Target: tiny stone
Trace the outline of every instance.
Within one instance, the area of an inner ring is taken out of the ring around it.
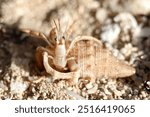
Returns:
[[[45,98],[47,94],[44,92],[43,95]]]
[[[93,87],[93,86],[91,82],[87,84],[86,87],[88,89],[94,88]]]
[[[103,27],[102,28],[102,32],[100,36],[101,38],[104,42],[109,42],[107,43],[113,44],[117,42],[119,38],[119,35],[121,30],[118,24],[109,24],[111,25],[107,25]]]
[[[87,93],[84,91],[81,92],[81,93],[83,97],[87,97],[86,96]]]
[[[73,87],[67,87],[67,90],[71,91],[72,89],[73,91]]]
[[[108,15],[107,10],[102,8],[101,8],[97,10],[96,15],[97,20],[101,23],[103,23],[106,19]]]
[[[88,95],[89,94],[97,93],[96,92],[98,88],[98,85],[96,83],[95,86],[92,88],[88,90],[87,91]]]

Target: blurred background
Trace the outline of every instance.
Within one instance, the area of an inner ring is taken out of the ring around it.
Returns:
[[[92,33],[94,36],[94,33],[99,34],[103,25],[106,24],[114,22],[117,23],[122,21],[119,20],[131,20],[128,18],[124,18],[129,16],[127,16],[123,14],[121,18],[117,19],[120,21],[116,21],[115,17],[121,13],[128,12],[133,18],[134,16],[133,20],[135,20],[134,18],[142,15],[142,19],[136,19],[138,20],[147,20],[146,18],[144,19],[144,15],[148,16],[150,12],[150,1],[148,0],[125,0],[127,1],[121,0],[112,0],[114,1],[108,0],[61,0],[1,0],[0,3],[0,22],[5,23],[9,25],[13,25],[14,24],[22,28],[28,28],[33,29],[47,33],[48,33],[51,27],[52,20],[59,18],[61,19],[61,26],[64,27],[71,24],[74,21],[76,21],[76,30],[75,32],[91,35]],[[128,25],[136,25],[130,23],[136,23],[134,22],[128,21]],[[140,23],[142,22],[137,22]]]

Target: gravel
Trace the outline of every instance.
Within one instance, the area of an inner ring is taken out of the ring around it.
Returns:
[[[94,0],[70,0],[1,0],[0,3],[0,100],[9,99],[36,100],[38,99],[43,100],[74,100],[78,99],[97,100],[124,99],[137,100],[150,99],[150,33],[150,0],[132,0],[128,1],[120,0],[100,0],[102,1]],[[39,31],[48,34],[52,26],[53,19],[60,18],[61,26],[63,30],[75,20],[75,24],[73,28],[73,33],[71,36],[72,39],[79,35],[89,35],[100,39],[109,50],[118,58],[128,63],[136,68],[136,74],[127,78],[123,78],[113,79],[105,77],[101,78],[97,78],[95,84],[89,84],[85,81],[79,80],[78,84],[73,85],[66,81],[62,80],[53,83],[50,75],[43,75],[35,66],[34,54],[36,48],[40,45],[46,45],[42,41],[28,36],[20,31],[21,28],[29,29]]]

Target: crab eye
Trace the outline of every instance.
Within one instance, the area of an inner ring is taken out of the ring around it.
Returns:
[[[57,36],[53,39],[56,41],[57,41]]]
[[[65,41],[65,36],[63,36],[62,37]]]

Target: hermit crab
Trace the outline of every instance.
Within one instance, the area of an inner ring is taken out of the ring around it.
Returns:
[[[89,82],[95,82],[96,77],[97,78],[106,77],[114,78],[127,77],[133,75],[135,72],[135,68],[132,67],[120,60],[119,60],[113,56],[109,50],[104,47],[101,41],[93,37],[89,36],[79,36],[72,40],[70,40],[70,30],[72,29],[68,28],[64,33],[61,29],[60,22],[59,20],[57,24],[55,20],[54,22],[55,26],[51,30],[48,36],[40,32],[38,32],[30,30],[22,30],[25,32],[31,35],[32,36],[40,38],[47,42],[47,46],[45,47],[37,47],[35,55],[36,64],[39,69],[45,69],[47,73],[52,75],[53,81],[61,79],[70,80],[74,83],[78,82],[79,78],[84,78],[89,80]]]

